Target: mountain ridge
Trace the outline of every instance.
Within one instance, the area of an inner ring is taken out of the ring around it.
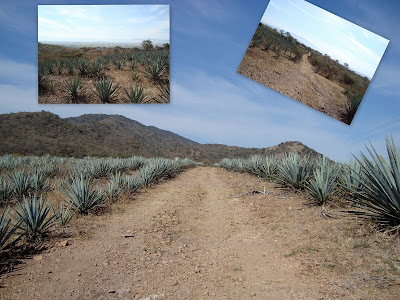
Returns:
[[[93,156],[100,156],[127,157],[135,155],[141,155],[147,157],[163,156],[169,158],[180,156],[207,163],[215,163],[224,158],[246,157],[252,155],[275,155],[279,156],[286,152],[297,152],[312,156],[321,154],[299,142],[292,141],[265,148],[249,148],[219,144],[202,144],[172,132],[152,126],[147,126],[139,122],[120,115],[94,114],[86,114],[76,117],[61,118],[57,115],[46,111],[39,112],[27,112],[4,114],[0,114],[0,155],[6,154],[27,155],[41,155],[48,154],[60,156],[72,156],[76,157]]]

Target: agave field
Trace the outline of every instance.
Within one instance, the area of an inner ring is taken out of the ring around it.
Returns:
[[[39,241],[55,226],[66,226],[74,216],[85,215],[110,205],[114,202],[123,194],[128,196],[136,192],[140,189],[155,184],[161,180],[169,179],[186,169],[199,164],[188,159],[177,159],[154,158],[148,159],[138,156],[127,158],[98,158],[88,157],[83,159],[55,157],[51,156],[35,157],[31,156],[19,157],[4,155],[0,159],[0,252],[9,250],[17,244]]]
[[[387,159],[377,153],[373,146],[367,147],[368,155],[362,153],[349,163],[343,164],[331,161],[324,157],[312,158],[305,156],[301,157],[295,153],[289,153],[280,158],[274,157],[253,156],[246,159],[225,159],[215,165],[231,171],[240,172],[247,172],[268,180],[274,181],[281,186],[303,192],[314,204],[322,206],[321,215],[330,217],[328,206],[336,204],[342,205],[345,211],[362,218],[372,220],[382,229],[397,232],[400,228],[400,151],[392,139],[387,138]]]
[[[39,103],[165,103],[169,103],[169,46],[150,50],[135,48],[113,48],[100,50],[89,48],[82,48],[77,57],[63,57],[56,59],[52,56],[47,54],[45,50],[39,52],[38,75],[38,83]],[[44,45],[40,44],[41,48],[46,49]]]

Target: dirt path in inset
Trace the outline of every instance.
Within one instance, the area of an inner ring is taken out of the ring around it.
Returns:
[[[331,264],[340,266],[339,273],[324,265],[323,257],[340,254],[340,258],[345,264],[347,257],[339,252],[348,236],[331,238],[346,221],[326,220],[317,216],[314,208],[305,208],[302,199],[248,174],[231,173],[221,169],[198,167],[181,174],[173,180],[158,185],[139,194],[134,201],[126,205],[124,212],[98,217],[95,233],[85,239],[71,238],[68,246],[60,245],[27,261],[27,265],[2,278],[1,299],[211,299],[330,299],[335,297],[350,299],[378,299],[381,292],[385,291],[387,300],[397,291],[384,286],[385,290],[354,275],[332,259]],[[261,190],[265,187],[271,193],[263,194],[247,193],[256,190]],[[335,252],[320,253],[322,243]]]
[[[340,120],[341,115],[348,100],[344,93],[344,89],[335,83],[315,73],[311,65],[308,60],[310,53],[303,55],[299,63],[295,63],[285,58],[274,59],[274,52],[269,51],[265,51],[258,48],[248,48],[248,49],[237,72],[255,81],[264,85],[320,111]]]

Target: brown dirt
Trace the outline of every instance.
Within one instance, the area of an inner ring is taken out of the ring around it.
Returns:
[[[162,183],[137,195],[135,200],[124,204],[124,209],[110,214],[80,218],[81,225],[91,219],[91,228],[85,238],[75,237],[69,239],[70,245],[59,245],[26,261],[27,265],[1,278],[0,299],[236,299],[398,299],[400,288],[398,259],[400,250],[398,238],[369,233],[350,219],[324,219],[317,215],[320,208],[306,206],[304,197],[276,187],[248,174],[231,173],[221,169],[199,167],[185,172],[169,182]],[[250,194],[254,190],[263,190],[265,186],[269,194]]]
[[[348,98],[344,95],[344,89],[337,84],[315,73],[312,66],[307,59],[310,53],[303,56],[300,62],[296,63],[283,57],[276,59],[274,57],[275,53],[271,51],[265,51],[259,48],[253,48],[249,47],[238,69],[238,73],[307,105],[339,120],[343,111]]]

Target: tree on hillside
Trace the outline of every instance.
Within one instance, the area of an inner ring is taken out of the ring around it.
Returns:
[[[164,49],[168,50],[170,47],[169,43],[164,43],[163,46]]]
[[[344,63],[344,67],[348,69],[349,68],[349,64],[348,63]]]
[[[142,46],[144,50],[149,51],[147,50],[152,50],[154,48],[153,44],[151,40],[145,40],[142,42]]]

